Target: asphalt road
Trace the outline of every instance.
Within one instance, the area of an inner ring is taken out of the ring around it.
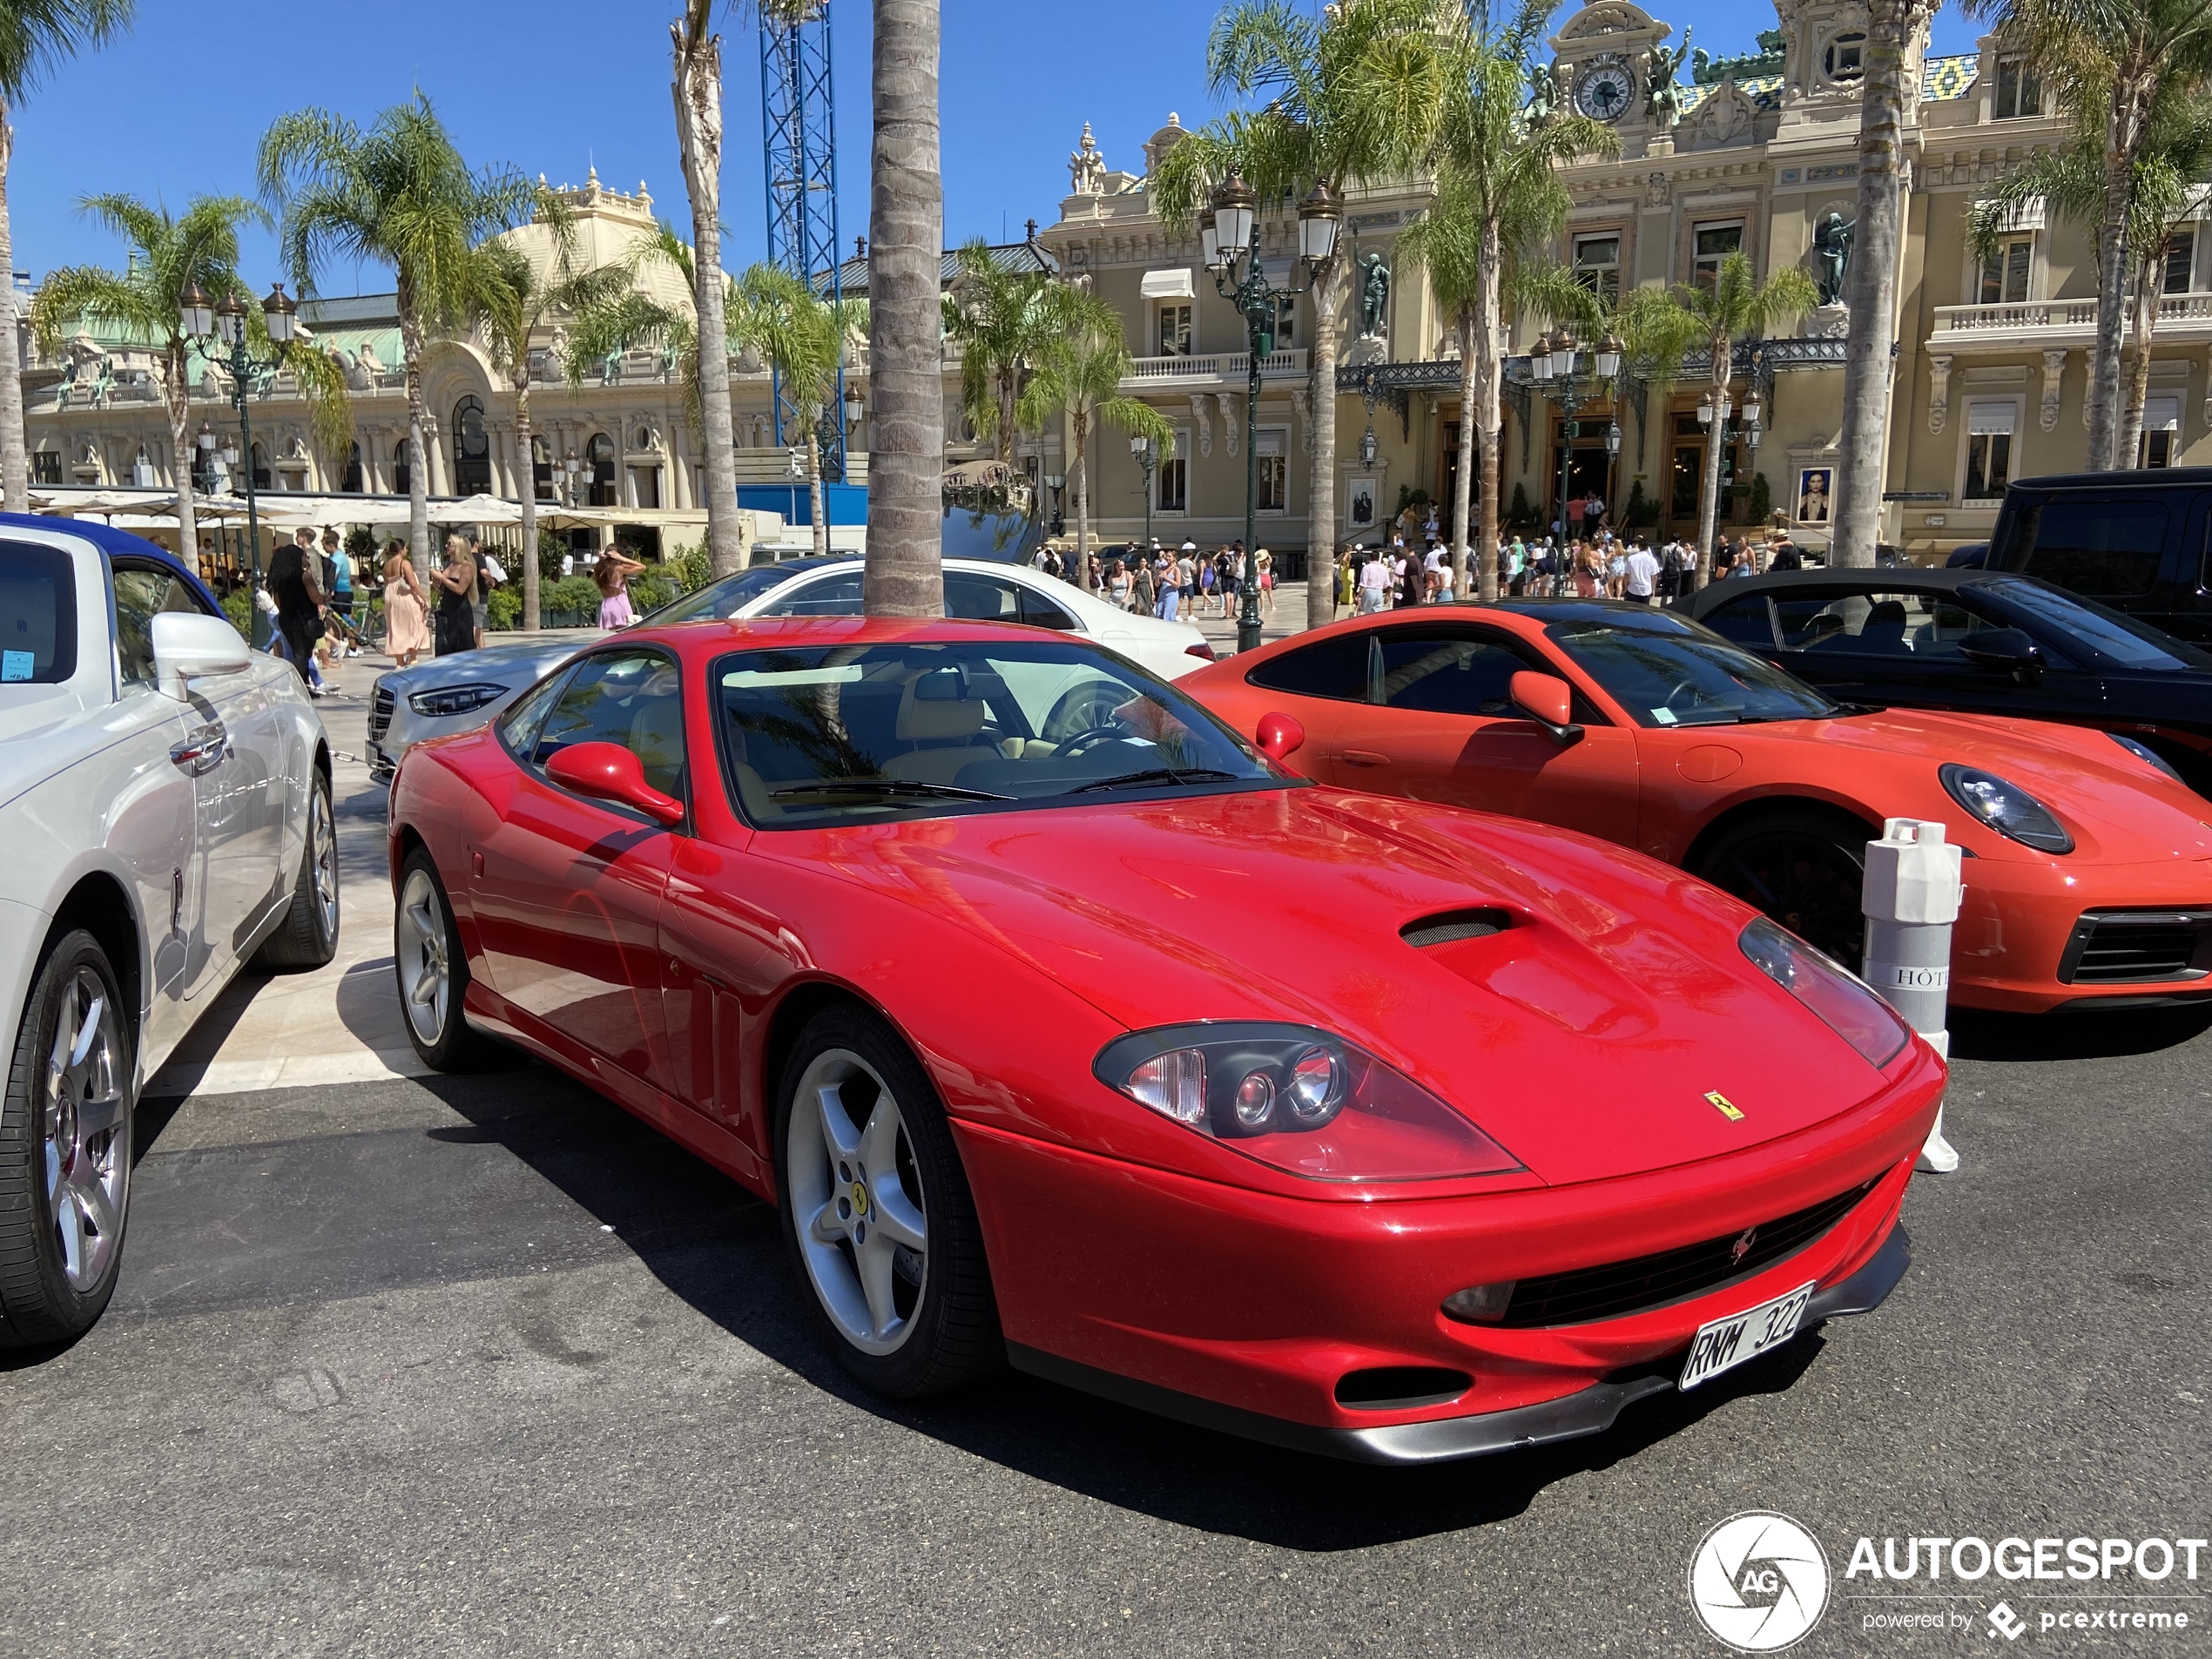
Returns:
[[[2206,1535],[2212,1386],[2207,1311],[2212,1018],[1961,1022],[1949,1118],[1964,1169],[1917,1181],[1905,1205],[1917,1263],[1889,1303],[1697,1390],[1633,1407],[1612,1433],[1561,1447],[1419,1472],[1347,1467],[1218,1438],[1021,1377],[924,1410],[884,1406],[850,1387],[807,1333],[767,1208],[595,1096],[530,1064],[460,1079],[393,1076],[367,1015],[347,1015],[371,1060],[352,1081],[207,1092],[146,1107],[124,1282],[106,1320],[71,1350],[0,1372],[0,1654],[1721,1655],[1689,1607],[1684,1577],[1700,1537],[1738,1510],[1785,1512],[1823,1541],[1838,1597],[1797,1653],[2204,1652],[2212,1584],[2168,1581],[2188,1633],[1993,1637],[1981,1619],[2000,1594],[2032,1619],[2073,1583],[1940,1585],[1955,1601],[1870,1603],[1840,1574],[1858,1535]],[[389,897],[375,908],[376,792],[344,768],[353,930],[334,982],[365,1008],[388,971]],[[1965,1613],[1968,1629],[1903,1635],[1863,1629],[1865,1610],[1903,1606]],[[246,988],[218,1020],[236,1048],[285,981]],[[358,732],[358,697],[326,708],[335,741]],[[250,1055],[206,1078],[262,1077]]]

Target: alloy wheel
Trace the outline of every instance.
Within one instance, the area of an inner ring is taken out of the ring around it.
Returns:
[[[445,1029],[449,1012],[452,976],[448,942],[448,926],[438,887],[427,870],[418,867],[409,870],[401,891],[395,948],[406,1014],[417,1038],[427,1046],[435,1046]]]
[[[310,807],[307,850],[318,926],[322,937],[327,940],[335,934],[339,921],[340,890],[338,853],[332,807],[327,792],[320,786],[310,790]]]
[[[118,1016],[101,979],[91,968],[79,966],[71,976],[58,1000],[53,1041],[47,1060],[42,1147],[45,1191],[64,1273],[71,1290],[83,1292],[99,1284],[120,1241],[130,1170],[127,1078]]]
[[[816,1057],[798,1083],[786,1129],[790,1195],[802,1258],[820,1304],[843,1339],[863,1352],[880,1356],[899,1351],[912,1334],[927,1283],[927,1231],[913,1144],[895,1096],[875,1069],[851,1050],[833,1048]]]
[[[1805,830],[1779,827],[1747,837],[1735,845],[1709,875],[1716,886],[1762,910],[1770,918],[1856,973],[1864,955],[1863,871],[1842,847],[1825,837]]]

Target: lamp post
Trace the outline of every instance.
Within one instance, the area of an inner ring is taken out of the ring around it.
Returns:
[[[252,587],[257,594],[262,586],[263,570],[259,537],[257,490],[253,470],[250,416],[251,374],[279,367],[294,334],[297,307],[277,282],[261,303],[266,336],[273,351],[265,358],[249,349],[246,305],[229,293],[215,302],[194,282],[189,282],[178,296],[181,330],[207,356],[225,362],[233,380],[232,399],[239,416],[239,453],[244,456]],[[253,644],[263,648],[269,643],[268,623],[257,604],[252,608]],[[221,351],[209,349],[219,338]]]
[[[1247,465],[1244,550],[1238,581],[1240,601],[1237,646],[1239,653],[1255,649],[1261,644],[1262,627],[1258,608],[1256,511],[1258,448],[1255,426],[1263,364],[1273,351],[1275,323],[1280,302],[1310,290],[1315,271],[1332,256],[1342,218],[1341,199],[1326,180],[1318,181],[1298,207],[1299,255],[1307,270],[1305,285],[1278,288],[1267,283],[1255,244],[1256,198],[1234,170],[1212,199],[1211,223],[1201,228],[1202,246],[1218,293],[1231,300],[1245,320],[1248,339],[1248,379],[1244,421]]]
[[[1551,391],[1559,403],[1562,415],[1560,489],[1558,506],[1561,560],[1565,560],[1568,538],[1566,506],[1569,497],[1573,442],[1577,434],[1575,414],[1590,398],[1595,381],[1611,381],[1620,370],[1621,343],[1608,332],[1594,354],[1584,351],[1564,328],[1556,341],[1541,335],[1531,358],[1531,374],[1539,389]],[[1617,454],[1618,428],[1614,424],[1608,451]]]
[[[1045,475],[1042,482],[1053,492],[1053,511],[1050,524],[1050,534],[1055,537],[1061,536],[1064,529],[1063,496],[1066,476],[1061,474]]]
[[[1130,440],[1130,450],[1143,474],[1145,506],[1144,556],[1149,559],[1151,541],[1153,498],[1152,480],[1157,463],[1157,452],[1152,441],[1148,436],[1134,435]]]

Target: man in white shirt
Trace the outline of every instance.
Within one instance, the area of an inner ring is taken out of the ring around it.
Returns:
[[[1650,605],[1656,605],[1656,587],[1660,564],[1648,546],[1639,542],[1627,556],[1624,570],[1626,596],[1631,602]]]
[[[1359,570],[1358,612],[1366,615],[1384,609],[1384,598],[1391,583],[1392,572],[1379,548],[1372,548]]]

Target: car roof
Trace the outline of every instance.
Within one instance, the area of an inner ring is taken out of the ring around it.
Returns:
[[[2212,486],[2212,468],[2196,467],[2053,475],[2015,480],[2012,489],[2035,492],[2062,489],[2148,489]]]
[[[17,527],[78,536],[97,546],[111,559],[128,556],[159,563],[196,590],[211,609],[220,609],[214,595],[207,589],[196,570],[176,556],[153,542],[98,521],[46,515],[0,514],[0,527]]]
[[[1799,589],[1854,589],[1865,590],[1886,590],[1905,587],[1947,591],[1989,583],[2001,579],[2030,580],[2013,574],[1973,568],[1854,567],[1777,572],[1710,583],[1689,599],[1694,612],[1711,608],[1726,600],[1753,593]]]
[[[974,642],[1003,638],[1009,631],[1069,644],[1072,637],[1064,631],[1015,624],[926,617],[797,617],[708,619],[629,628],[594,644],[655,641],[693,653],[801,644],[867,644],[912,642]],[[1078,634],[1071,641],[1105,656],[1112,655]]]

